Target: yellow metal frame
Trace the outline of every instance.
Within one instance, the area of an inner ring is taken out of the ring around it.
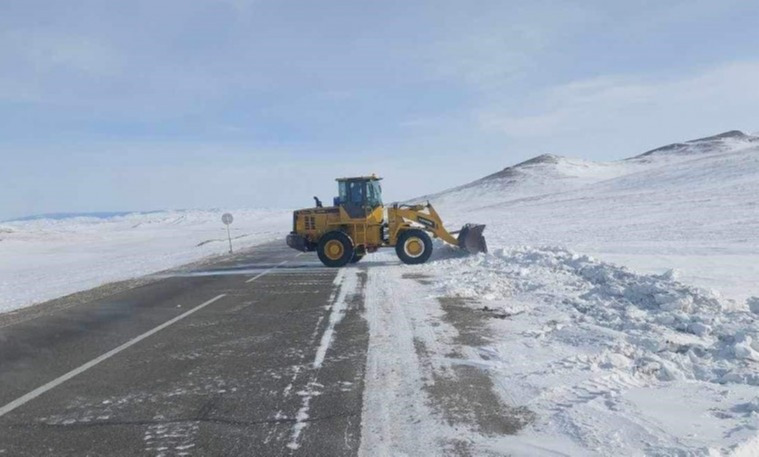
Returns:
[[[428,203],[424,205],[395,205],[388,207],[381,206],[371,209],[367,208],[365,217],[352,218],[343,207],[315,208],[299,210],[295,212],[295,224],[294,231],[301,235],[313,244],[317,244],[322,236],[326,233],[333,230],[342,230],[351,238],[355,247],[366,252],[372,252],[382,247],[395,247],[399,237],[403,231],[416,227],[424,230],[450,244],[458,246],[458,240],[449,232],[445,228],[439,215],[432,205]],[[387,222],[388,240],[383,240],[384,222]]]
[[[407,221],[417,223],[420,227],[446,242],[453,245],[458,245],[458,240],[449,232],[445,228],[439,215],[432,205],[428,203],[424,205],[395,206],[388,208],[388,222],[390,235],[389,240],[389,246],[395,246],[402,231],[412,227]]]

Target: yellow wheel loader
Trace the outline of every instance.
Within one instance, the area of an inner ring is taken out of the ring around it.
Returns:
[[[380,177],[370,176],[337,179],[339,194],[334,200],[333,206],[324,207],[319,199],[315,196],[316,208],[296,210],[293,216],[293,231],[286,237],[287,245],[294,249],[305,252],[316,251],[321,262],[327,267],[340,267],[357,262],[367,254],[384,247],[394,247],[400,260],[407,264],[420,264],[429,260],[433,248],[430,235],[473,253],[488,252],[483,233],[485,225],[467,224],[458,232],[448,232],[432,205],[406,205],[396,204],[386,207],[382,203]]]

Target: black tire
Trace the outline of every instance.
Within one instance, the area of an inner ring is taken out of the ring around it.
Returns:
[[[322,236],[319,242],[316,250],[320,260],[326,267],[342,267],[348,264],[351,260],[354,254],[354,246],[352,241],[348,235],[340,231],[331,231]]]
[[[429,236],[425,231],[418,229],[409,229],[402,232],[398,239],[395,249],[397,255],[402,262],[406,264],[421,264],[426,262],[431,256],[433,248],[432,242]],[[423,250],[419,254],[409,250],[413,245],[407,243],[412,243],[415,239],[422,244]]]
[[[354,252],[353,256],[350,261],[351,264],[354,264],[359,262],[365,255],[366,254],[359,254]]]

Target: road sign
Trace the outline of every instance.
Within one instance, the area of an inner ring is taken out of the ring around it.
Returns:
[[[228,234],[229,248],[229,253],[231,254],[233,253],[231,237],[230,229],[229,225],[233,222],[233,217],[231,213],[224,213],[222,216],[222,222],[226,225]]]

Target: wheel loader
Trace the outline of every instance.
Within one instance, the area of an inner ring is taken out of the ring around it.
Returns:
[[[407,205],[395,203],[386,207],[382,201],[381,177],[373,176],[338,178],[338,196],[334,198],[333,206],[324,207],[318,198],[314,197],[316,207],[296,210],[293,215],[293,230],[286,238],[287,246],[305,252],[316,251],[321,262],[328,267],[340,267],[360,261],[365,255],[384,247],[394,247],[399,260],[407,264],[422,264],[431,257],[433,247],[430,235],[472,253],[488,252],[483,233],[485,225],[475,224],[465,224],[460,231],[450,232],[446,230],[438,214],[429,202],[423,205]]]

